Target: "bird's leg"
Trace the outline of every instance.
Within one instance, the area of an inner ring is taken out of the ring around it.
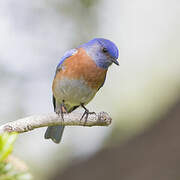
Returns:
[[[64,99],[60,105],[60,107],[58,111],[55,112],[60,116],[61,113],[61,117],[64,122],[64,113],[67,113],[67,110],[65,104],[64,103]]]
[[[81,107],[85,110],[80,120],[81,123],[81,121],[85,116],[84,126],[86,124],[89,114],[97,114],[95,112],[91,112],[82,104],[81,103]]]

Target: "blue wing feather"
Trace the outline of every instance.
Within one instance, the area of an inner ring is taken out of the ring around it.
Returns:
[[[61,58],[58,65],[57,64],[56,73],[61,67],[61,66],[66,59],[73,55],[77,52],[77,49],[72,49],[65,52],[65,53]]]

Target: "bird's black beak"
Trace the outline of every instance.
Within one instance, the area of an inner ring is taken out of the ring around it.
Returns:
[[[119,63],[117,59],[112,58],[112,62],[117,65],[119,66]]]

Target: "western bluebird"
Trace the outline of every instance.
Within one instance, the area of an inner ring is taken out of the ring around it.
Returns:
[[[106,74],[109,67],[112,63],[119,65],[118,61],[117,61],[119,54],[117,46],[109,40],[101,38],[96,38],[84,44],[75,49],[68,50],[61,59],[56,69],[56,73],[54,79],[52,87],[53,93],[53,100],[54,110],[57,114],[61,114],[63,119],[63,112],[69,113],[71,112],[80,106],[84,108],[85,111],[81,119],[85,116],[86,121],[89,113],[91,114],[85,106],[90,102],[97,92],[104,84],[106,78]],[[45,139],[51,138],[55,143],[59,143],[61,139],[64,130],[64,126],[53,126],[47,128],[45,135]]]

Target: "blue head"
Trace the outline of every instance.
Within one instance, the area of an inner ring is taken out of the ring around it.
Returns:
[[[117,47],[114,43],[109,40],[101,38],[96,38],[80,46],[81,47],[85,49],[88,55],[92,57],[92,58],[95,62],[97,66],[102,68],[107,69],[112,63],[116,63],[114,64],[119,65],[119,62],[117,61],[119,54],[118,48]]]

